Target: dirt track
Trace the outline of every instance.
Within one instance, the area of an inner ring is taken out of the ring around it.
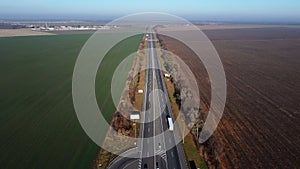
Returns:
[[[210,159],[216,158],[213,164],[220,168],[300,168],[300,163],[299,159],[300,153],[300,139],[299,135],[300,131],[300,109],[299,105],[300,97],[300,79],[299,75],[300,71],[299,67],[300,63],[299,55],[300,51],[300,29],[292,28],[266,28],[262,29],[241,29],[219,30],[210,30],[204,31],[212,41],[222,60],[227,78],[228,93],[226,107],[222,119],[214,136],[206,146],[205,150],[211,156]],[[209,105],[210,95],[210,86],[207,74],[200,60],[197,59],[193,52],[176,40],[160,36],[166,48],[181,57],[190,67],[197,78],[202,102],[202,110],[206,112]],[[185,33],[193,33],[191,30]]]

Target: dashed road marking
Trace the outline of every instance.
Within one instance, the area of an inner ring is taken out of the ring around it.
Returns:
[[[141,169],[142,163],[142,159],[139,159],[138,165],[138,169]]]
[[[166,151],[160,150],[158,152],[157,150],[155,154],[161,156],[159,157],[163,157],[161,158],[165,160],[166,162],[167,160],[167,156],[165,152]]]

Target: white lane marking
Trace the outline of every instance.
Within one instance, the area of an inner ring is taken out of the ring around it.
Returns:
[[[153,115],[153,138],[154,136],[153,141],[153,155],[154,153],[155,155],[155,118],[156,106],[154,98],[155,100],[155,94],[153,93],[153,99],[152,97],[153,101],[152,99],[153,103],[153,112],[154,110]],[[151,49],[152,53],[151,51],[152,56],[154,59],[154,53],[153,49],[154,51],[153,47],[154,47],[153,43],[151,43],[152,45]],[[155,83],[155,79],[156,75],[155,76],[155,72],[153,69],[153,83]],[[156,158],[156,156],[154,155],[154,166],[155,166]],[[152,87],[153,91],[154,91],[155,87],[154,89],[154,84]],[[152,62],[154,66],[154,60],[153,58],[152,61]],[[153,36],[153,34],[150,35]]]
[[[133,161],[128,164],[123,167],[126,168],[133,163],[137,161],[138,160],[135,160]]]
[[[144,125],[145,124],[141,125],[141,137],[142,135],[141,142],[141,148],[140,159],[142,159],[144,146],[143,147],[144,139]],[[152,67],[149,65],[151,65],[150,58],[151,60],[150,55],[148,55],[147,60],[147,66],[148,68]],[[146,110],[146,101],[144,101],[143,106],[143,108],[144,112],[148,112]],[[145,122],[146,120],[146,113],[143,113],[142,120],[143,121]],[[149,86],[145,85],[145,93],[149,92],[148,91],[148,87]],[[144,100],[147,100],[148,98],[147,94],[144,95]],[[146,79],[146,83],[149,83],[149,79],[147,77]],[[140,169],[142,164],[141,165],[142,161],[140,161],[139,169]],[[147,73],[148,75],[148,72]]]
[[[171,155],[173,158],[174,156],[174,154],[172,150]]]
[[[148,128],[148,132],[150,132],[150,128]]]
[[[163,119],[161,115],[163,114],[163,112],[162,108],[161,104],[160,103],[161,99],[162,98],[158,97],[158,102],[157,102],[159,109],[160,107],[159,111],[162,111],[162,112],[159,112],[160,113],[159,116],[160,114],[160,121],[162,130],[164,130],[163,123]],[[158,68],[159,69],[160,67],[159,62],[157,66],[155,63],[158,63],[154,61],[154,58],[153,61],[153,65],[152,65],[154,68]],[[165,138],[164,133],[162,137],[163,139],[162,143],[164,148],[165,150]],[[167,156],[164,152],[164,157],[166,158],[162,158],[165,160],[167,166],[168,166],[167,161]],[[153,72],[155,78],[157,79],[156,74],[156,72]],[[162,85],[160,81],[157,81],[158,84],[156,85]],[[152,54],[154,55],[153,48],[152,46],[151,51],[153,52]],[[156,56],[156,61],[157,61],[157,57]],[[154,112],[157,114],[158,112],[157,112]],[[156,84],[152,85],[155,86],[155,85]],[[150,44],[152,45],[151,42]]]
[[[147,152],[147,156],[148,158],[150,153],[148,152]]]
[[[164,130],[163,121],[163,117],[164,111],[163,111],[161,103],[163,103],[162,99],[161,101],[162,97],[159,97],[159,102],[158,100],[159,108],[160,106],[162,112],[161,113],[159,116],[161,117],[159,117],[160,119],[161,128],[162,132]],[[164,152],[163,153],[161,156],[165,161],[166,162],[166,166],[168,166],[167,157],[167,155],[165,151],[165,134],[162,134],[162,142]],[[162,149],[161,149],[162,147],[160,147],[160,151],[162,151]]]

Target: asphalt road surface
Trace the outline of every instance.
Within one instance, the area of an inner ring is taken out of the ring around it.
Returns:
[[[143,112],[141,115],[141,127],[140,134],[141,138],[137,145],[137,148],[126,153],[132,154],[129,156],[137,158],[130,158],[120,157],[113,161],[109,167],[112,169],[119,169],[123,168],[126,169],[139,168],[158,169],[156,168],[165,169],[184,169],[188,168],[186,162],[183,150],[181,143],[175,144],[180,138],[178,130],[174,125],[174,131],[169,131],[167,123],[167,116],[171,117],[175,121],[172,113],[169,99],[167,93],[166,86],[163,79],[163,74],[160,68],[160,62],[157,53],[155,40],[153,31],[149,28],[148,35],[148,43],[147,66],[146,80],[144,105],[143,106]]]

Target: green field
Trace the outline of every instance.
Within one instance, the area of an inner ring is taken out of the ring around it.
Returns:
[[[138,50],[138,46],[142,40],[142,35],[137,35],[120,42],[110,50],[104,58],[100,65],[98,70],[95,84],[96,86],[96,95],[99,107],[100,107],[103,114],[107,121],[110,122],[112,117],[110,112],[115,111],[115,107],[114,107],[112,98],[110,94],[111,89],[112,77],[119,64],[128,56],[128,59],[122,66],[119,74],[121,78],[116,80],[120,83],[118,84],[114,84],[114,91],[120,95],[124,88],[125,81],[127,81],[128,73],[132,65],[134,59],[134,55],[130,55]]]
[[[0,140],[0,168],[91,168],[99,147],[93,143],[83,131],[76,117],[73,106],[71,90],[72,84],[72,73],[76,59],[81,48],[90,35],[67,35],[47,36],[25,37],[0,38],[0,75],[1,79],[0,84],[0,131],[1,135]],[[109,52],[108,57],[117,56],[136,51],[141,40],[141,36],[137,36],[128,39],[115,47],[116,51]],[[105,90],[105,86],[97,85],[96,92],[98,102],[102,107],[109,121],[114,110],[114,106],[110,102],[111,96],[107,93],[111,90]],[[110,84],[110,79],[99,74],[97,81],[101,78],[107,79],[106,82]],[[108,62],[112,63],[116,63],[120,60],[116,57]]]

